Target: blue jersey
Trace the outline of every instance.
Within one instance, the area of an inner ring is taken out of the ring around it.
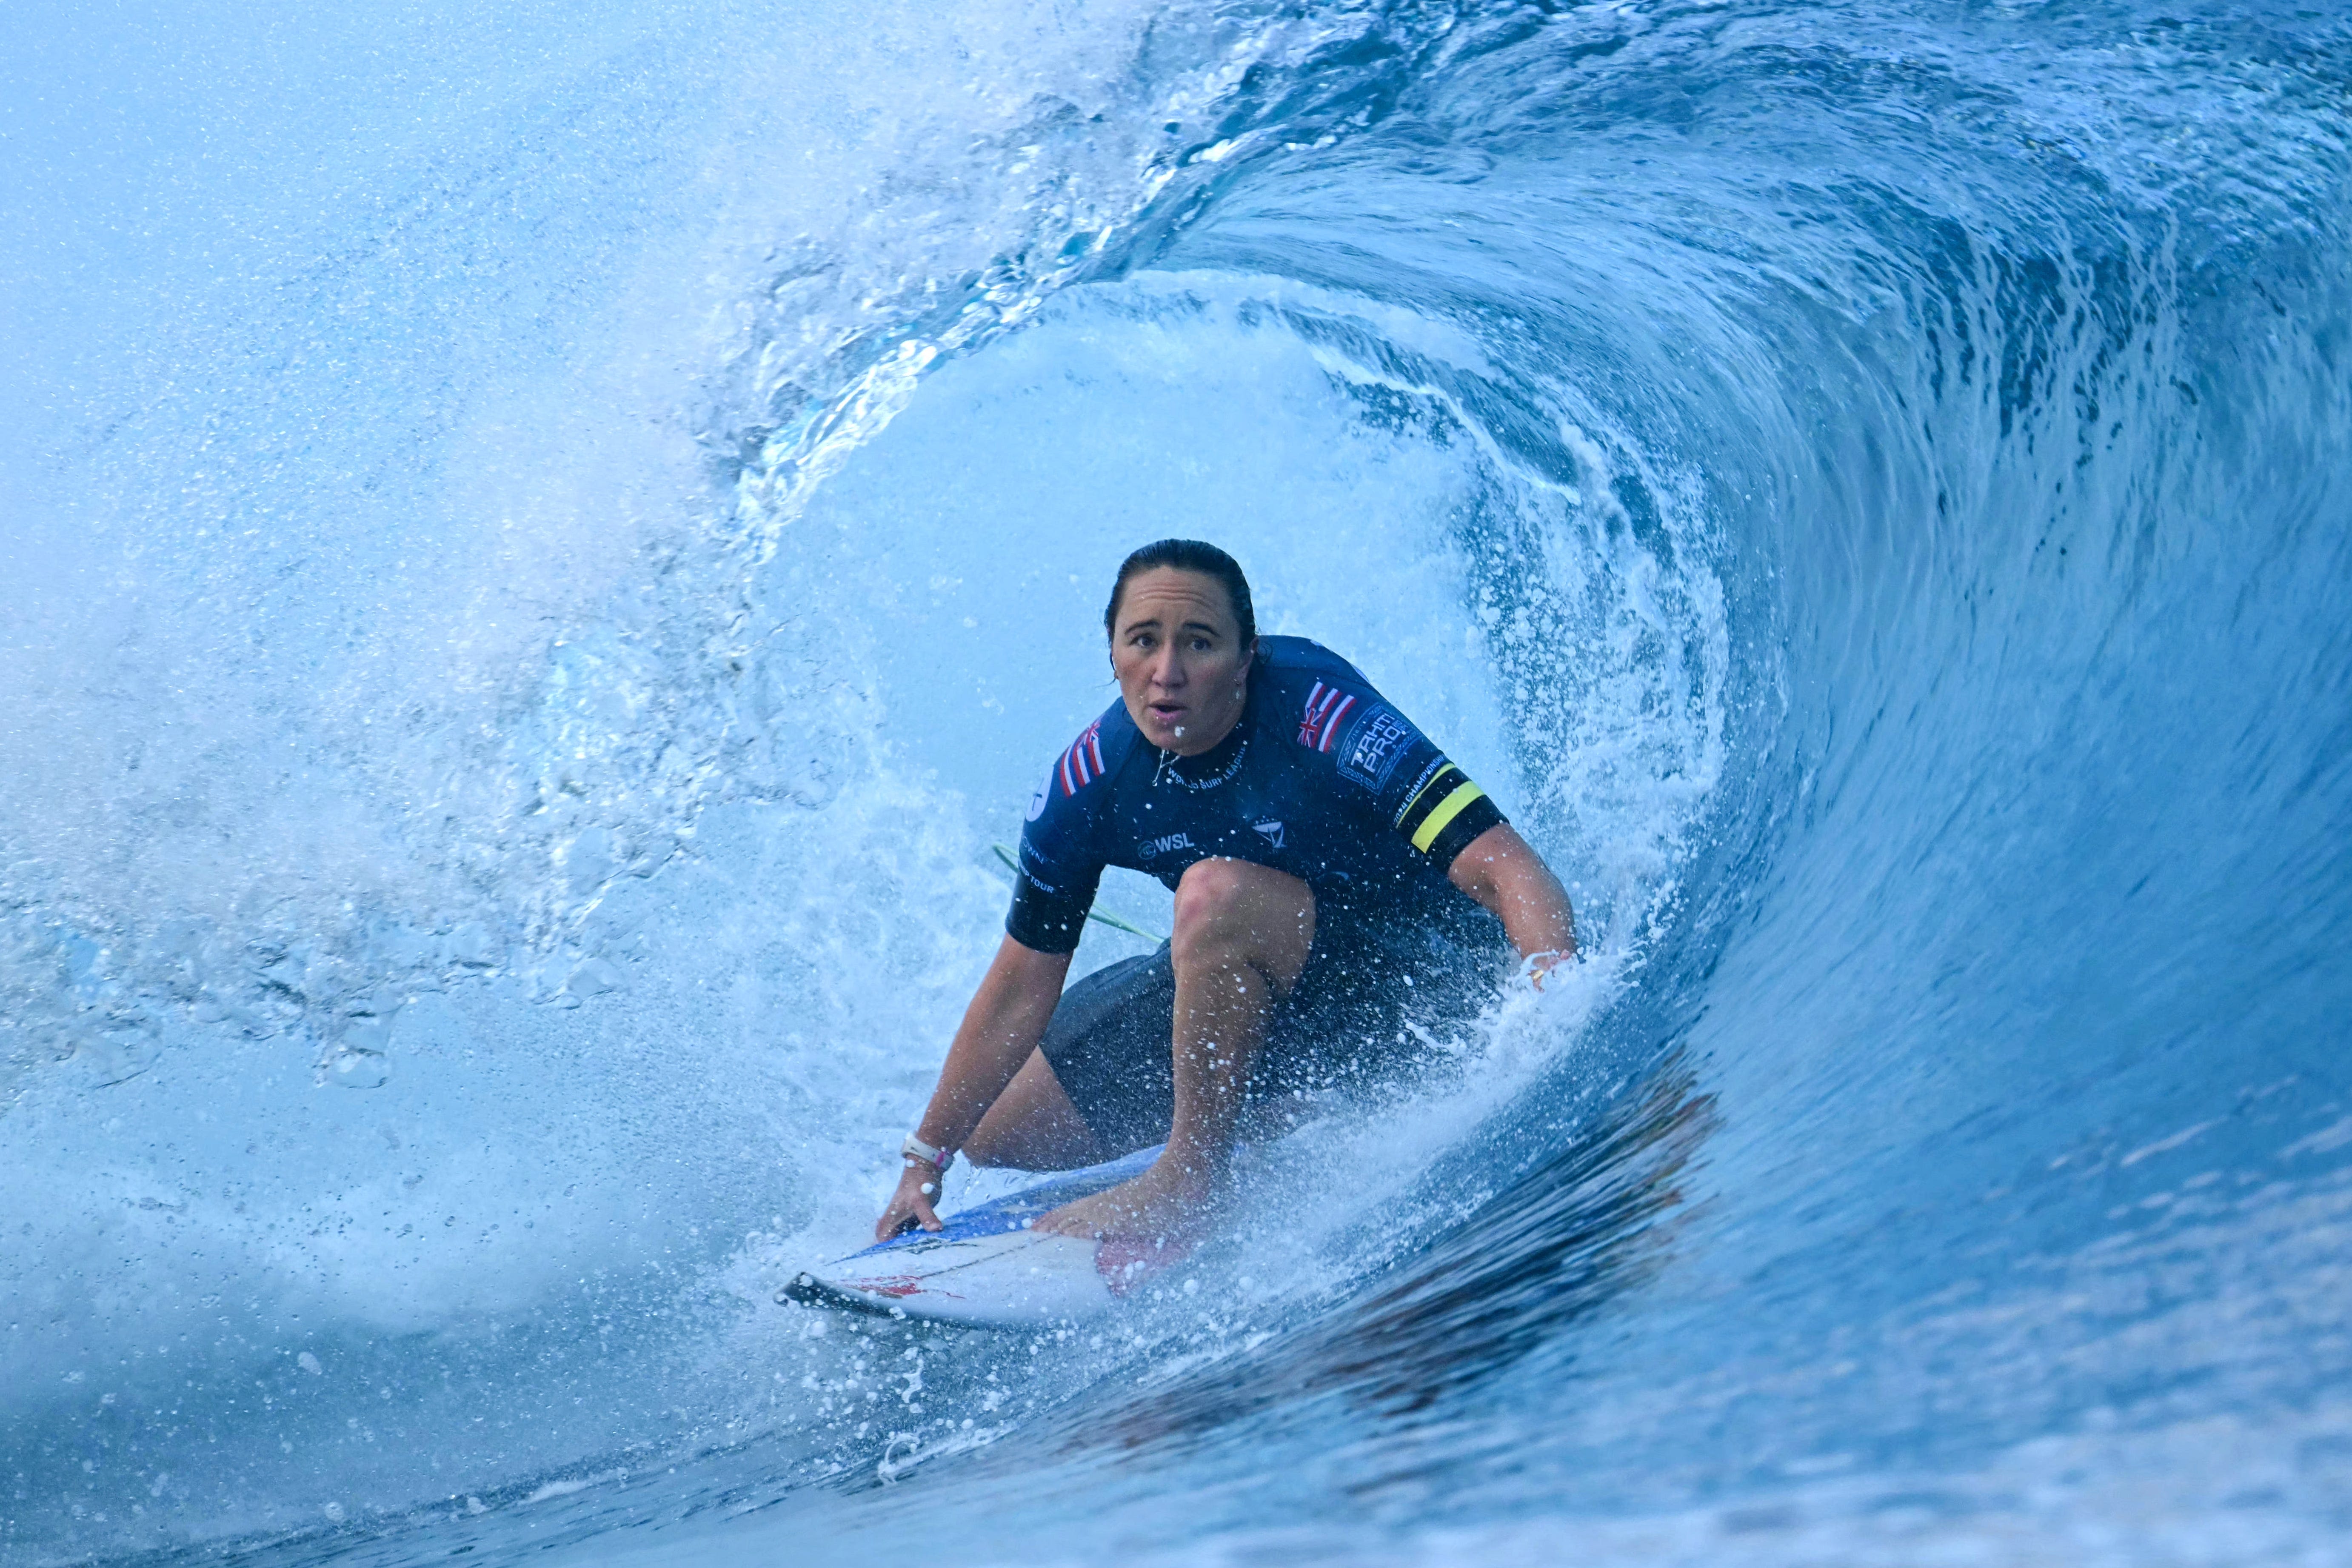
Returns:
[[[1185,869],[1203,858],[1229,857],[1296,875],[1315,891],[1319,915],[1452,923],[1477,909],[1445,876],[1462,848],[1505,818],[1490,799],[1344,659],[1306,638],[1260,637],[1240,721],[1218,747],[1191,759],[1162,752],[1147,740],[1117,700],[1059,756],[1029,808],[1007,932],[1024,946],[1051,953],[1074,951],[1106,865],[1142,870],[1174,889]]]

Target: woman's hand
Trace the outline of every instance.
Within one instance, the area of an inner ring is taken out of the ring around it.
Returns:
[[[1513,945],[1531,963],[1530,977],[1539,991],[1552,971],[1577,954],[1573,915],[1566,891],[1549,868],[1507,823],[1499,823],[1481,834],[1458,854],[1447,873],[1450,881],[1499,918]]]
[[[929,1164],[909,1160],[906,1164],[893,1197],[875,1228],[876,1241],[884,1241],[919,1225],[923,1230],[937,1232],[943,1227],[934,1206],[940,1194],[942,1173]]]
[[[916,1134],[943,1149],[961,1149],[1034,1052],[1058,1001],[1072,955],[1028,950],[1008,934],[966,1011]],[[941,1173],[916,1163],[905,1170],[874,1234],[883,1241],[913,1226],[935,1232],[942,1228],[936,1211]]]

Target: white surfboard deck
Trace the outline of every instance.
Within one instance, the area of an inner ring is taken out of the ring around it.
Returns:
[[[943,1217],[940,1232],[914,1230],[800,1274],[777,1294],[781,1300],[984,1328],[1034,1329],[1103,1316],[1147,1279],[1181,1259],[1182,1251],[1152,1244],[1090,1241],[1033,1231],[1028,1225],[1041,1214],[1141,1173],[1160,1152],[1156,1146],[1108,1163],[1055,1175],[1007,1196]]]

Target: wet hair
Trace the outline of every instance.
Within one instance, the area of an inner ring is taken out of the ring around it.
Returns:
[[[1171,538],[1142,546],[1129,554],[1120,565],[1105,614],[1106,636],[1115,640],[1117,615],[1129,580],[1141,573],[1163,567],[1197,573],[1213,577],[1224,586],[1238,626],[1240,647],[1246,649],[1256,641],[1254,606],[1248,584],[1240,565],[1223,551],[1202,541]]]

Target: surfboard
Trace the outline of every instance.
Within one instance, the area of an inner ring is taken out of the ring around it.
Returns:
[[[1097,1318],[1114,1310],[1150,1277],[1181,1260],[1186,1249],[1155,1242],[1093,1241],[1034,1231],[1030,1222],[1055,1207],[1108,1188],[1144,1172],[1161,1152],[1155,1146],[1108,1163],[1055,1175],[1006,1196],[942,1217],[939,1232],[911,1231],[799,1274],[777,1293],[777,1300],[990,1329],[1034,1329]]]

